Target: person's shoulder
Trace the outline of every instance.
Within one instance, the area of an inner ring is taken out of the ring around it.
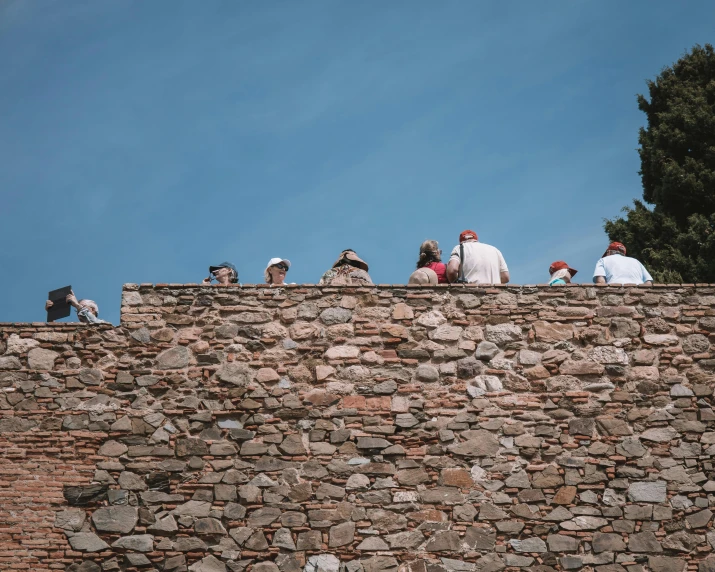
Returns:
[[[501,255],[501,251],[496,247],[492,245],[485,243],[477,242],[473,244],[476,244],[480,246],[478,247],[482,249],[482,250]]]

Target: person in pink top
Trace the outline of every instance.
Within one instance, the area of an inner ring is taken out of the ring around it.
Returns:
[[[447,267],[441,260],[441,252],[437,241],[433,240],[426,240],[421,244],[419,258],[416,265],[416,269],[426,268],[431,269],[437,275],[438,283],[448,283],[447,276]]]

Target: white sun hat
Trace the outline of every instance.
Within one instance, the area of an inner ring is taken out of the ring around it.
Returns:
[[[264,272],[264,276],[266,283],[270,283],[270,277],[268,271],[269,267],[279,264],[283,264],[289,269],[292,263],[288,259],[284,259],[277,257],[270,259],[268,263]]]

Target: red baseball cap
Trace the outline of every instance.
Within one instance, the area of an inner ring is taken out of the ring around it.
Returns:
[[[550,275],[559,270],[564,269],[568,269],[569,272],[572,278],[578,271],[572,268],[564,261],[555,261],[550,265],[549,270]]]
[[[478,240],[478,236],[477,235],[474,231],[470,230],[466,230],[461,233],[459,237],[459,241],[460,243],[465,241],[466,240],[471,239]]]
[[[612,242],[608,247],[606,251],[603,256],[605,257],[607,255],[608,251],[612,250],[621,252],[625,257],[626,253],[626,248],[622,243],[618,242]]]

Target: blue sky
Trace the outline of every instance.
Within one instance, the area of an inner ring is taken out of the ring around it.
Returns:
[[[696,43],[712,42],[715,5],[711,0],[565,1],[263,1],[6,0],[0,4],[0,252],[0,321],[44,321],[46,292],[71,283],[78,296],[97,300],[104,318],[118,323],[121,285],[127,282],[199,282],[210,264],[233,260],[243,283],[260,283],[266,262],[275,255],[293,260],[288,281],[315,284],[343,248],[354,248],[368,263],[375,283],[406,283],[424,238],[438,239],[446,255],[457,242],[459,232],[469,227],[503,252],[515,284],[544,283],[550,262],[563,258],[580,271],[575,282],[590,282],[593,268],[608,241],[601,224],[641,194],[637,137],[645,116],[637,109],[636,94],[646,92],[645,83]]]

